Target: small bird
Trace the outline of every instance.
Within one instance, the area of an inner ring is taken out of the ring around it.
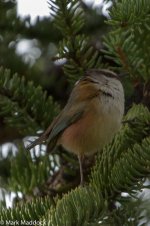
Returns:
[[[117,131],[119,130],[124,112],[124,91],[121,83],[118,76],[113,72],[109,70],[103,69],[90,69],[85,72],[83,77],[77,81],[71,93],[67,103],[63,110],[60,113],[52,122],[45,132],[36,140],[27,147],[28,150],[41,143],[46,140],[49,145],[49,149],[53,150],[55,146],[61,145],[64,149],[77,155],[79,160],[80,172],[81,184],[83,184],[83,176],[82,161],[85,156],[91,155],[99,151],[108,143],[109,143]]]

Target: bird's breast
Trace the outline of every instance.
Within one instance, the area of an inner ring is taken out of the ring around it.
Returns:
[[[105,144],[107,144],[118,130],[120,128],[122,116],[122,110],[120,109],[120,105],[118,105],[117,101],[110,97],[101,98],[101,96],[99,96],[89,102],[88,105],[89,105],[87,109],[81,118],[73,124],[64,130],[60,137],[58,141],[58,144],[62,145],[65,149],[74,153],[78,155],[78,154],[82,155],[89,155],[94,153],[103,148]]]

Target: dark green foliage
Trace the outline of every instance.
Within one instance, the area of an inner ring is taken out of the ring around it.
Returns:
[[[55,17],[55,26],[62,32],[65,37],[69,36],[71,37],[78,34],[79,30],[80,32],[83,27],[84,23],[83,13],[84,13],[80,5],[79,1],[76,0],[72,1],[65,0],[65,1],[58,0],[54,1],[53,0],[49,0],[48,2],[52,11],[51,14],[52,15]]]
[[[64,71],[69,77],[73,82],[80,78],[87,69],[96,67],[100,67],[101,58],[99,55],[98,51],[97,51],[91,46],[90,45],[90,41],[88,37],[81,33],[81,28],[82,30],[85,23],[84,18],[84,13],[78,0],[72,1],[65,0],[65,1],[58,0],[54,1],[48,0],[51,9],[53,10],[52,14],[54,17],[54,22],[57,28],[61,31],[64,38],[59,44],[59,58],[61,59],[65,58],[67,62],[64,66]]]
[[[18,128],[19,132],[24,135],[35,134],[35,132],[42,128],[46,128],[55,115],[58,114],[59,109],[58,104],[54,103],[52,97],[47,97],[46,92],[43,92],[41,86],[35,87],[33,82],[26,82],[24,77],[20,78],[17,74],[11,75],[10,71],[0,68],[0,107],[1,109],[0,116],[4,117],[3,121],[11,127]]]
[[[53,201],[48,197],[42,198],[44,199],[38,198],[34,199],[32,203],[22,204],[19,205],[15,208],[13,210],[11,209],[5,210],[4,208],[0,213],[0,222],[3,221],[4,221],[4,225],[9,225],[8,221],[12,222],[19,221],[17,222],[21,224],[19,225],[23,225],[23,221],[26,222],[35,221],[39,222],[40,218],[47,212],[47,209],[50,209],[53,205]]]
[[[48,219],[49,224],[47,225],[59,225],[57,226],[65,225],[63,226],[72,225],[77,225],[81,226],[86,225],[95,225],[94,222],[96,223],[97,219],[101,219],[103,216],[104,212],[107,207],[107,203],[104,203],[104,201],[100,191],[96,188],[84,187],[86,188],[77,188],[73,191],[66,195],[64,195],[63,199],[57,202],[56,209],[54,213],[54,209],[49,213],[47,221]]]
[[[104,43],[107,48],[106,54],[112,59],[127,72],[128,72],[133,79],[140,78],[148,82],[150,75],[150,64],[149,60],[150,56],[149,45],[148,45],[150,38],[150,2],[147,0],[128,0],[126,1],[120,1],[113,6],[110,15],[111,19],[106,22],[112,26],[112,30],[104,39]]]
[[[51,170],[51,174],[55,169],[56,168],[53,166],[52,168],[52,164],[54,165],[54,158],[51,158],[46,155],[43,156],[41,155],[38,156],[35,152],[31,152],[31,153],[25,150],[22,145],[19,144],[18,147],[19,150],[16,156],[12,158],[11,163],[11,178],[9,182],[9,186],[14,192],[21,191],[24,196],[27,194],[32,196],[34,193],[34,191],[38,193],[42,192],[41,186],[43,185],[44,187],[44,183],[48,180]]]

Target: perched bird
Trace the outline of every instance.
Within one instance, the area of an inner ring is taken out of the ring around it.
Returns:
[[[56,145],[60,145],[68,151],[73,153],[77,155],[79,160],[80,171],[81,181],[81,185],[83,182],[83,177],[82,160],[84,156],[92,155],[96,152],[101,150],[105,144],[109,143],[115,134],[120,128],[123,115],[124,111],[124,93],[123,88],[118,76],[114,72],[104,69],[91,69],[84,73],[86,74],[78,81],[77,81],[71,93],[67,103],[63,110],[60,113],[52,122],[45,132],[36,140],[27,147],[27,149],[30,149],[46,140],[49,144],[50,150],[53,150]]]

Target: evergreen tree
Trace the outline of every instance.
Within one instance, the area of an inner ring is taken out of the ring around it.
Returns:
[[[104,225],[125,226],[147,225],[150,221],[150,201],[141,197],[143,189],[149,189],[150,162],[150,71],[149,63],[150,55],[149,47],[150,39],[150,0],[115,0],[110,11],[110,18],[105,20],[105,27],[102,16],[79,0],[48,0],[52,18],[45,22],[38,20],[35,25],[31,25],[29,17],[22,21],[16,15],[15,6],[12,1],[2,1],[0,18],[8,17],[6,31],[3,30],[4,25],[1,21],[1,49],[3,58],[0,62],[2,66],[0,72],[0,144],[10,141],[16,145],[17,150],[14,156],[12,149],[5,158],[2,153],[4,147],[1,147],[0,164],[0,186],[5,193],[14,191],[16,195],[13,209],[6,209],[1,201],[0,214],[0,224],[9,225],[17,220],[22,225],[36,221],[42,225],[59,226],[83,225],[88,226]],[[25,151],[23,140],[27,137],[37,135],[47,127],[60,110],[61,105],[55,100],[59,98],[57,94],[57,88],[64,88],[64,82],[68,90],[81,75],[89,68],[108,68],[123,76],[122,81],[124,86],[126,101],[126,110],[122,127],[111,143],[106,146],[101,153],[97,154],[95,164],[91,159],[87,160],[84,174],[87,174],[85,187],[79,187],[79,169],[76,157],[62,149],[58,149],[47,157],[45,153],[45,146],[40,145],[38,153],[36,149],[30,152]],[[21,25],[22,30],[21,37],[35,38],[42,43],[40,48],[43,55],[32,67],[19,58],[15,51],[16,42],[10,45],[13,39],[18,40],[14,34],[8,34],[8,29],[13,18],[17,35]],[[55,74],[51,77],[40,78],[43,66],[38,67],[39,62],[46,62],[48,58],[44,51],[51,54],[48,73]],[[8,57],[9,51],[15,59],[12,67]],[[55,75],[59,79],[62,75],[66,79],[56,84]],[[53,51],[52,45],[47,51],[46,48],[50,42],[57,48]],[[42,22],[46,27],[46,34],[42,29]],[[4,12],[9,11],[12,6],[14,14]],[[54,86],[52,93],[48,88]],[[22,193],[22,198],[19,198],[18,192]],[[3,48],[6,46],[12,49]],[[19,73],[14,74],[15,70]]]

